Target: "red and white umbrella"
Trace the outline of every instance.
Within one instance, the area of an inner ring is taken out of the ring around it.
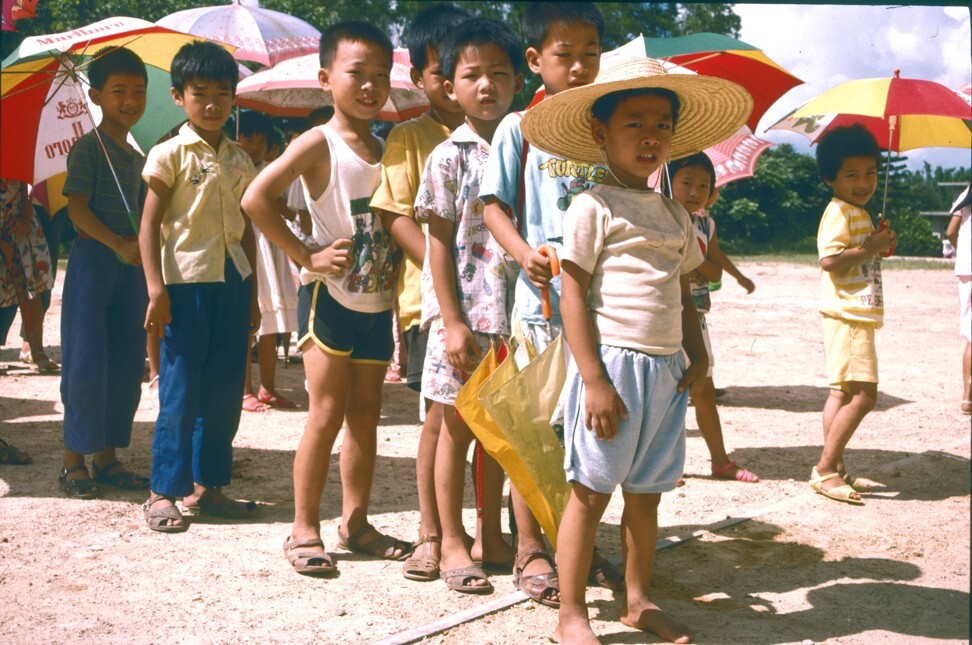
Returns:
[[[717,144],[708,148],[704,151],[713,163],[716,175],[715,187],[720,187],[733,181],[753,176],[758,158],[768,149],[774,145],[753,135],[748,126],[743,126],[737,133]],[[661,168],[650,177],[648,182],[650,186],[660,185],[660,176]]]
[[[242,4],[239,0],[234,0],[233,4],[203,7],[176,12],[159,19],[156,24],[174,30],[202,37],[236,47],[234,54],[235,59],[256,62],[266,66],[271,66],[290,58],[317,52],[321,35],[320,31],[307,22],[285,13]]]
[[[280,117],[299,117],[306,116],[315,109],[333,104],[331,93],[322,88],[317,77],[320,67],[318,53],[283,61],[269,69],[260,71],[241,81],[237,88],[237,105]],[[425,93],[412,83],[410,76],[410,61],[407,49],[395,49],[393,56],[393,65],[391,75],[391,92],[379,115],[378,120],[403,121],[420,115],[427,111],[428,103]]]

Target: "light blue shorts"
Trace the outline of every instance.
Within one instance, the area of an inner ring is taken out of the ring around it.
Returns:
[[[599,493],[611,494],[619,484],[624,492],[641,494],[666,492],[674,489],[683,472],[685,456],[685,415],[689,390],[679,393],[677,385],[685,370],[685,359],[681,352],[668,356],[655,356],[632,350],[599,344],[598,348],[605,372],[626,406],[628,419],[619,419],[618,435],[611,441],[598,439],[594,431],[585,427],[585,387],[574,362],[568,368],[565,403],[565,468],[568,481],[579,483]]]

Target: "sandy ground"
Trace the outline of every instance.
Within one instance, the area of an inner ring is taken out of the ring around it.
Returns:
[[[718,386],[730,388],[720,405],[727,443],[734,457],[764,478],[756,486],[709,479],[707,453],[689,410],[687,486],[663,497],[654,592],[659,603],[693,628],[698,643],[786,643],[969,642],[970,424],[960,413],[960,340],[956,333],[955,277],[947,270],[898,270],[886,264],[887,325],[877,334],[882,379],[879,406],[864,422],[847,453],[848,468],[887,487],[860,508],[829,501],[811,492],[806,481],[820,451],[820,412],[826,393],[816,301],[819,275],[813,267],[778,263],[751,263],[741,266],[759,285],[752,296],[730,283],[715,295],[711,322]],[[294,642],[298,643],[407,642],[402,632],[443,620],[457,625],[428,638],[437,643],[521,643],[542,641],[554,631],[556,611],[518,601],[510,575],[493,576],[494,595],[474,598],[448,591],[443,583],[410,583],[400,576],[399,565],[336,551],[341,577],[330,581],[294,575],[280,551],[292,517],[291,465],[307,412],[300,366],[278,369],[283,392],[301,403],[301,410],[245,414],[236,442],[237,475],[229,492],[266,505],[258,522],[196,522],[186,534],[164,535],[148,531],[137,505],[145,495],[111,490],[100,501],[68,501],[57,489],[62,427],[57,378],[19,369],[13,343],[0,352],[0,365],[16,368],[0,378],[0,435],[35,456],[31,467],[0,466],[0,641],[7,643]],[[371,521],[380,529],[413,540],[418,530],[413,458],[418,440],[416,395],[400,384],[386,384]],[[596,631],[606,643],[654,642],[653,637],[618,624],[620,601],[605,590],[591,589],[587,598]],[[147,472],[157,401],[146,391],[136,419],[133,444],[123,457],[136,471]],[[325,540],[333,550],[340,517],[340,484],[334,456],[322,509]],[[621,499],[615,495],[598,535],[606,555],[617,558]],[[58,358],[59,293],[46,323],[52,356]],[[465,623],[454,615],[487,606],[503,608]],[[467,526],[473,526],[472,497],[467,492]]]

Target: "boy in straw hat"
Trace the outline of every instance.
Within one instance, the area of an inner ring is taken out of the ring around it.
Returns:
[[[689,642],[690,630],[661,611],[649,598],[660,493],[674,489],[684,464],[684,421],[688,390],[704,382],[708,361],[688,280],[689,273],[703,262],[688,213],[678,203],[648,189],[647,178],[665,161],[699,151],[733,133],[751,113],[753,99],[739,86],[721,79],[691,75],[668,75],[657,60],[637,58],[603,71],[593,84],[562,92],[529,110],[522,121],[523,134],[535,147],[573,159],[604,163],[609,175],[603,184],[575,197],[565,216],[561,313],[573,357],[565,388],[565,470],[573,488],[561,525],[557,546],[562,598],[556,635],[562,643],[598,642],[589,624],[584,595],[596,528],[615,488],[621,484],[625,502],[623,524],[626,593],[620,621],[633,628],[650,630],[671,642]],[[683,347],[692,364],[685,367]]]

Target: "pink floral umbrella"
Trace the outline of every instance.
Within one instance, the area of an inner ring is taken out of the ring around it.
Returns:
[[[733,181],[753,176],[758,158],[769,148],[775,144],[755,137],[747,126],[743,126],[737,133],[717,144],[708,148],[704,152],[711,160],[715,168],[716,178],[715,186],[720,187]],[[660,184],[660,171],[653,174],[649,179],[649,185],[656,186]]]
[[[266,66],[271,66],[290,58],[317,52],[321,33],[312,25],[288,14],[258,7],[256,2],[243,4],[238,0],[234,0],[233,4],[203,7],[176,12],[159,19],[156,24],[167,28],[231,45],[237,48],[233,55],[236,59],[256,62]]]
[[[238,106],[257,110],[274,116],[289,117],[307,116],[314,109],[332,104],[331,94],[320,86],[317,75],[320,67],[317,53],[287,60],[269,69],[262,70],[243,80],[238,84],[236,101]],[[407,49],[395,49],[393,56],[393,66],[391,74],[391,91],[378,120],[403,121],[420,115],[429,109],[426,95],[412,83],[409,72],[411,66]]]

